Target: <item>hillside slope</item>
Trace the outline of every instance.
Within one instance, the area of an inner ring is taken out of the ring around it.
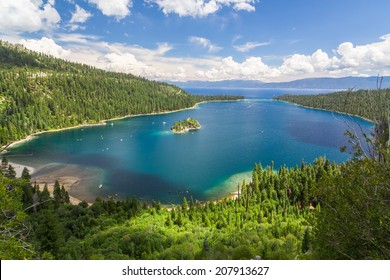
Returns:
[[[194,96],[175,86],[160,82],[152,81],[129,74],[107,72],[89,66],[69,62],[39,53],[27,50],[23,46],[0,42],[0,145],[6,145],[13,141],[24,138],[28,135],[36,132],[68,127],[89,123],[96,123],[103,120],[131,115],[163,112],[192,107],[198,102],[211,100],[236,99],[236,97],[216,96],[209,97],[201,96]]]
[[[273,98],[276,100],[284,101],[303,106],[324,110],[341,112],[362,117],[373,121],[380,117],[385,117],[389,113],[390,107],[390,89],[384,89],[382,90],[374,90],[342,91],[329,94],[309,95],[285,95]]]

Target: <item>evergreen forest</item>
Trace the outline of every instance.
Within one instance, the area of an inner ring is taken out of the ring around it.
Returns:
[[[184,196],[181,205],[163,206],[157,201],[141,202],[135,196],[122,200],[96,198],[94,203],[81,202],[77,205],[70,204],[68,192],[56,181],[52,195],[46,186],[41,190],[31,180],[30,172],[24,168],[21,178],[16,178],[16,172],[5,156],[0,163],[0,259],[75,259],[79,260],[100,259],[260,259],[390,259],[390,162],[388,90],[377,90],[367,97],[367,92],[349,92],[317,97],[315,102],[334,105],[325,109],[354,114],[374,120],[373,135],[358,135],[351,131],[345,132],[352,145],[343,150],[351,153],[351,160],[341,164],[334,163],[325,158],[318,158],[312,163],[302,162],[291,168],[285,167],[263,166],[259,163],[254,164],[251,181],[238,184],[235,197],[210,201],[199,201]],[[0,135],[2,145],[36,132],[87,123],[94,123],[106,119],[131,114],[158,112],[193,106],[197,102],[226,97],[212,97],[192,96],[180,89],[164,83],[153,82],[127,74],[105,72],[88,66],[71,63],[28,51],[19,46],[0,43],[1,68],[0,73]],[[361,142],[367,142],[370,152],[363,149]],[[321,107],[310,102],[304,106]],[[347,105],[340,108],[340,99]],[[297,100],[282,98],[298,104]],[[312,97],[298,97],[304,100]]]
[[[165,112],[192,107],[197,103],[204,101],[227,100],[236,100],[242,98],[238,96],[208,96],[190,95],[178,87],[161,82],[150,81],[146,79],[129,74],[108,72],[85,65],[69,62],[40,53],[30,51],[19,45],[14,45],[0,41],[0,145],[4,146],[16,140],[22,139],[31,134],[39,132],[70,127],[87,124],[95,124],[108,119],[133,115]]]
[[[192,118],[189,118],[187,119],[175,122],[171,128],[172,131],[176,133],[180,133],[187,132],[187,131],[200,129],[201,127],[200,123],[196,120]]]
[[[329,94],[307,95],[291,95],[289,94],[280,96],[273,98],[276,100],[284,101],[307,107],[331,111],[345,113],[351,115],[362,117],[369,120],[375,121],[380,118],[387,118],[390,110],[390,89],[379,89],[375,90],[349,90],[336,92]]]

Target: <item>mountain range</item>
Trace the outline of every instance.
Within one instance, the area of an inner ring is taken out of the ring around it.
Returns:
[[[311,78],[296,80],[288,82],[275,82],[267,83],[256,80],[228,80],[211,82],[207,81],[199,81],[177,82],[170,82],[180,87],[187,88],[197,87],[204,88],[212,88],[210,87],[219,88],[284,88],[307,89],[369,89],[386,88],[390,88],[390,76],[376,77],[377,76],[365,77],[353,77],[334,78]]]

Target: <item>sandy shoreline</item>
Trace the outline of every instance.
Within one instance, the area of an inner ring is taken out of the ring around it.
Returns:
[[[78,187],[81,180],[77,177],[66,176],[60,177],[54,177],[50,178],[50,175],[48,179],[48,177],[43,177],[39,180],[35,180],[34,183],[38,185],[40,190],[42,191],[43,190],[45,185],[47,184],[49,193],[53,195],[55,181],[58,180],[59,183],[61,187],[64,186],[64,189],[68,192],[71,204],[76,205],[83,201],[69,194],[72,190],[73,189]]]
[[[7,151],[6,149],[25,142],[33,139],[33,137],[48,133],[53,133],[57,132],[86,127],[100,126],[108,124],[106,123],[112,121],[113,121],[142,116],[168,114],[182,111],[194,109],[200,104],[210,102],[217,102],[215,101],[203,101],[195,104],[194,106],[186,108],[169,111],[157,112],[141,114],[136,114],[128,115],[121,117],[117,117],[109,119],[99,121],[98,123],[94,123],[90,124],[88,123],[75,126],[56,129],[53,129],[45,131],[40,131],[29,135],[25,138],[23,139],[17,140],[7,145],[2,146],[0,150],[0,154],[6,153]],[[231,101],[225,101],[228,102],[233,102]]]
[[[62,187],[62,184],[67,192],[68,191],[70,198],[70,202],[73,204],[79,204],[82,200],[78,197],[70,194],[75,192],[77,193],[81,192],[79,187],[82,178],[71,176],[75,174],[68,174],[60,176],[54,172],[52,173],[48,173],[43,176],[38,177],[31,180],[32,184],[36,183],[42,191],[46,183],[48,185],[48,189],[51,194],[53,193],[54,184],[57,179]],[[21,144],[25,142],[30,141],[35,137],[47,133],[53,133],[67,130],[83,128],[84,127],[89,127],[105,125],[110,121],[114,121],[129,118],[143,116],[153,115],[168,114],[182,111],[187,110],[195,109],[198,105],[202,103],[206,103],[207,101],[197,103],[191,107],[171,111],[155,112],[151,113],[126,115],[127,116],[113,118],[100,121],[97,123],[89,124],[85,124],[69,127],[44,131],[37,132],[29,135],[26,138],[15,141],[7,145],[1,147],[0,151],[0,155],[6,153],[8,148]],[[14,163],[9,162],[14,168],[16,173],[16,177],[21,177],[22,172],[25,167],[30,171],[30,175],[33,175],[36,171],[36,169],[30,166]]]
[[[65,189],[68,193],[78,186],[81,180],[78,177],[64,176],[59,177],[50,175],[40,177],[38,180],[32,180],[31,183],[34,184],[36,183],[42,192],[46,183],[48,185],[48,189],[51,195],[53,195],[54,185],[56,180],[59,180],[60,186],[64,186]],[[36,173],[36,169],[30,166],[9,162],[9,163],[14,169],[16,173],[16,178],[20,178],[25,167],[29,170],[29,173],[32,177]],[[70,199],[70,203],[76,205],[83,201],[69,194]]]
[[[276,101],[284,102],[290,104],[291,104],[304,108],[310,109],[323,111],[328,112],[337,113],[342,115],[346,115],[350,117],[354,117],[359,118],[363,120],[371,123],[375,123],[374,121],[358,115],[350,114],[349,113],[332,110],[325,109],[312,107],[304,105],[301,105],[296,103],[283,100],[278,100]]]
[[[76,174],[69,169],[66,173],[57,171],[49,172],[42,174],[38,174],[32,177],[31,184],[36,183],[42,191],[46,183],[48,186],[48,190],[52,195],[55,181],[58,180],[61,186],[64,186],[65,190],[69,193],[71,204],[77,204],[82,201],[81,197],[85,196],[86,190],[83,190],[83,183],[81,183],[85,174]],[[101,122],[90,124],[85,124],[69,127],[37,132],[27,136],[26,138],[15,141],[1,148],[0,154],[6,153],[8,148],[21,144],[27,141],[31,141],[35,137],[47,133],[51,133],[86,127],[106,125],[107,122],[142,116],[168,114],[188,110],[196,109],[199,104],[211,102],[227,102],[238,101],[236,100],[226,100],[220,101],[217,100],[213,101],[204,101],[196,103],[194,106],[186,108],[170,111],[157,112],[144,114],[128,115],[122,117],[118,117],[100,121]],[[14,168],[18,177],[20,177],[25,166],[30,171],[30,175],[34,175],[37,171],[41,171],[41,167],[37,170],[30,166],[9,162]]]
[[[9,166],[10,164],[14,169],[16,173],[16,177],[21,177],[22,173],[24,168],[27,168],[29,172],[30,175],[34,174],[37,171],[33,167],[21,164],[13,163],[14,162],[9,162]]]
[[[44,131],[40,131],[29,135],[23,139],[17,140],[7,145],[2,146],[0,150],[0,154],[7,153],[6,149],[33,139],[33,137],[41,135],[47,133],[53,133],[57,132],[86,127],[100,126],[108,124],[107,122],[113,121],[142,116],[156,115],[169,114],[177,112],[189,110],[196,109],[198,105],[205,103],[220,102],[235,102],[245,100],[243,99],[236,100],[220,100],[202,101],[195,104],[194,106],[170,111],[155,112],[151,113],[138,114],[134,114],[102,120],[97,123],[91,123],[81,124],[76,126],[54,129]]]

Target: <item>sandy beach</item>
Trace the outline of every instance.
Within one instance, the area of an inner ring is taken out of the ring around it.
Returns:
[[[21,177],[22,173],[24,168],[27,168],[29,171],[30,175],[34,174],[36,170],[35,169],[35,168],[25,165],[15,163],[11,162],[8,163],[14,168],[14,169],[16,173],[16,177],[18,178]]]
[[[0,154],[6,153],[7,151],[6,149],[23,143],[31,140],[36,136],[47,133],[51,133],[68,130],[81,128],[85,127],[98,126],[106,125],[109,121],[121,120],[122,119],[136,117],[141,116],[154,115],[167,114],[188,110],[194,109],[200,104],[208,102],[215,102],[213,101],[204,101],[197,103],[191,107],[170,111],[156,112],[152,113],[138,114],[127,115],[122,117],[117,117],[109,119],[99,121],[98,123],[94,123],[90,124],[88,123],[75,126],[56,129],[53,129],[45,131],[40,131],[27,136],[26,138],[15,141],[7,145],[2,146],[0,150]],[[225,101],[228,102],[233,102],[231,101]]]
[[[59,175],[55,173],[53,174],[49,174],[42,176],[35,180],[30,181],[33,183],[36,183],[39,187],[41,191],[42,191],[46,183],[48,185],[48,189],[51,195],[53,194],[54,186],[56,180],[58,180],[61,186],[64,186],[65,190],[68,191],[70,198],[70,203],[76,205],[82,201],[75,197],[70,194],[75,188],[77,188],[81,180],[77,177],[67,176],[56,176]],[[31,176],[33,177],[36,172],[36,169],[30,166],[9,162],[9,163],[14,169],[16,173],[16,178],[20,178],[25,167],[28,169]]]
[[[89,203],[91,203],[99,196],[104,197],[105,190],[99,189],[101,178],[102,170],[97,168],[84,168],[77,165],[53,164],[55,163],[43,166],[32,175],[31,183],[39,185],[41,191],[46,183],[51,194],[56,180],[58,180],[61,186],[63,186],[70,196],[72,204],[77,204],[84,200]]]
[[[55,181],[58,180],[61,186],[63,185],[71,198],[71,204],[77,204],[83,200],[92,203],[97,196],[106,197],[110,195],[105,188],[101,189],[99,187],[101,183],[101,175],[104,170],[94,170],[86,168],[80,168],[80,166],[64,165],[60,166],[54,163],[43,166],[40,166],[36,169],[30,166],[9,162],[14,168],[18,177],[20,177],[24,168],[27,167],[32,178],[32,184],[36,183],[42,191],[44,186],[47,183],[50,194],[51,192],[52,194]],[[191,107],[171,111],[157,112],[145,114],[130,115],[99,121],[101,122],[90,124],[85,124],[64,128],[38,132],[30,135],[23,139],[15,141],[8,145],[2,147],[0,154],[6,154],[8,148],[22,144],[27,141],[30,141],[41,134],[57,132],[66,130],[77,129],[85,127],[106,125],[108,122],[127,118],[131,118],[140,116],[168,114],[186,110],[196,109],[199,104],[210,102],[233,102],[231,101],[205,101],[197,103]]]
[[[90,123],[82,124],[75,126],[49,130],[45,131],[41,131],[28,135],[26,138],[15,141],[7,145],[2,146],[0,150],[0,154],[6,153],[6,149],[22,143],[26,141],[30,141],[36,136],[47,133],[51,133],[68,130],[81,128],[85,127],[98,126],[106,125],[110,121],[120,120],[122,119],[143,116],[153,115],[168,114],[188,110],[196,109],[198,105],[205,103],[214,102],[235,102],[243,99],[238,100],[224,100],[219,101],[217,100],[197,102],[194,106],[170,111],[155,112],[151,113],[139,114],[134,114],[102,120],[97,123]]]
[[[65,190],[69,193],[70,193],[73,189],[78,187],[80,182],[80,178],[76,177],[67,176],[61,177],[56,177],[48,175],[49,176],[44,176],[39,179],[40,180],[35,180],[35,183],[40,187],[38,188],[42,191],[43,190],[45,185],[47,184],[48,186],[48,190],[52,196],[55,182],[57,179],[60,185],[60,186],[64,186]],[[70,203],[76,205],[83,201],[69,194],[70,202]]]

